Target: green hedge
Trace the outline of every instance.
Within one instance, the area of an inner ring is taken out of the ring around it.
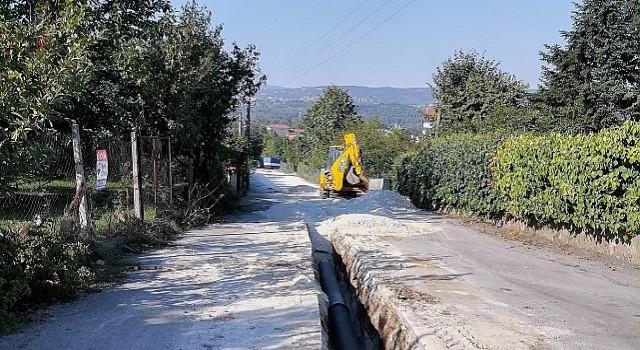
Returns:
[[[534,225],[555,225],[575,231],[585,231],[605,239],[618,238],[627,242],[640,231],[640,123],[626,123],[621,128],[603,131],[597,134],[573,137],[554,134],[542,136],[523,135],[506,140],[498,147],[494,165],[495,188],[499,194],[502,205],[510,215]]]
[[[527,134],[505,138],[498,135],[452,135],[431,140],[419,155],[404,157],[396,171],[396,190],[409,198],[419,207],[436,210],[453,208],[476,215],[496,219],[516,218],[536,227],[545,226],[569,229],[572,233],[585,232],[601,239],[628,242],[640,232],[640,123],[627,122],[622,127],[590,135],[570,136],[557,134],[537,135]]]
[[[436,210],[449,209],[453,208],[477,215],[493,217],[500,213],[497,196],[491,187],[490,163],[497,143],[501,136],[497,134],[474,135],[463,134],[459,135],[451,135],[430,140],[422,151],[418,155],[405,157],[396,171],[396,190],[400,193],[407,196],[419,207]]]

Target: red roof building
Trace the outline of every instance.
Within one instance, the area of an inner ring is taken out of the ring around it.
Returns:
[[[425,116],[428,118],[436,118],[437,114],[437,110],[436,109],[433,105],[429,105],[426,110],[425,112]]]
[[[298,138],[302,135],[303,129],[292,128],[287,125],[281,124],[271,124],[266,126],[267,130],[279,137],[285,138],[291,140]]]

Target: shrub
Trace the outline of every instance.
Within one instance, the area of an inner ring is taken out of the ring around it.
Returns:
[[[320,174],[320,170],[311,166],[310,166],[303,162],[302,162],[298,164],[297,171],[296,175],[312,183],[318,183]]]
[[[453,208],[477,215],[492,217],[500,214],[500,208],[497,196],[491,185],[490,163],[497,143],[501,136],[497,134],[478,135],[460,134],[437,138],[429,141],[421,152],[414,156],[408,156],[401,160],[396,172],[397,183],[396,188],[401,194],[406,195],[419,207],[436,210],[449,209]]]
[[[42,228],[31,230],[25,234],[9,231],[0,231],[0,319],[6,320],[9,313],[20,306],[28,303],[32,304],[63,300],[67,300],[77,292],[90,286],[92,275],[87,267],[89,263],[89,251],[87,245],[77,240],[75,233],[63,231],[57,232]],[[0,321],[0,330],[4,331],[7,325]]]
[[[625,123],[621,128],[603,131],[593,135],[567,136],[553,134],[542,136],[524,135],[508,139],[498,147],[493,170],[496,190],[508,214],[534,225],[554,225],[577,231],[590,232],[600,239],[611,239],[618,238],[626,242],[636,235],[640,227],[640,123]]]

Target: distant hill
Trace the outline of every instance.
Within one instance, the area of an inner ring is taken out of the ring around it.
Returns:
[[[434,103],[431,88],[401,88],[379,87],[341,86],[340,88],[346,90],[353,99],[358,113],[367,118],[377,115],[385,125],[405,127],[418,130],[421,126],[424,109],[430,104]],[[292,124],[296,124],[301,118],[305,110],[309,108],[313,102],[321,96],[326,87],[313,87],[289,88],[266,85],[261,88],[252,111],[253,119]]]

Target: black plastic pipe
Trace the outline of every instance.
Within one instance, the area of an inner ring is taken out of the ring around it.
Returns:
[[[329,299],[329,305],[330,307],[336,304],[341,304],[345,305],[344,299],[338,283],[336,275],[332,265],[329,261],[323,260],[319,262],[319,271],[321,283],[323,290]]]
[[[318,263],[318,269],[322,288],[329,299],[329,305],[328,309],[329,319],[330,336],[333,344],[336,350],[355,350],[362,349],[362,346],[351,321],[350,311],[344,301],[337,279],[334,269],[329,261],[323,260]]]

